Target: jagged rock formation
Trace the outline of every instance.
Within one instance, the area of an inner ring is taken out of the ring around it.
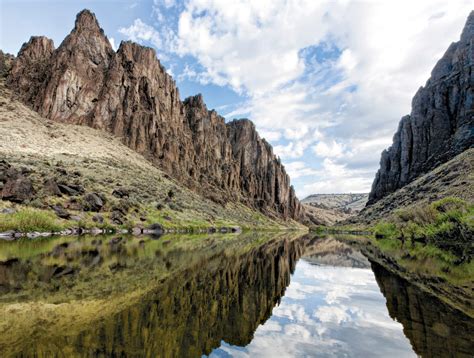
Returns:
[[[12,63],[14,59],[14,56],[10,54],[6,53],[4,53],[1,49],[0,51],[0,78],[5,77],[7,76],[11,69]]]
[[[75,27],[55,51],[52,41],[43,37],[33,37],[22,48],[14,62],[8,78],[8,84],[24,102],[45,117],[61,122],[86,125],[112,133],[121,138],[126,145],[142,154],[179,181],[216,201],[238,200],[249,206],[257,208],[267,215],[298,219],[301,213],[301,207],[289,182],[289,178],[280,162],[273,153],[270,145],[260,138],[253,125],[247,120],[239,120],[227,124],[215,111],[208,111],[200,95],[181,101],[175,82],[167,73],[157,58],[154,50],[131,42],[123,42],[115,53],[93,14],[86,9],[77,15]]]
[[[217,229],[230,226],[269,228],[302,227],[294,221],[260,215],[255,209],[250,209],[237,201],[231,202],[224,206],[214,200],[207,199],[195,191],[174,180],[143,156],[123,144],[120,139],[109,133],[88,127],[55,122],[44,118],[16,99],[12,91],[5,88],[4,80],[0,80],[0,154],[0,232],[12,230],[6,223],[10,218],[1,209],[8,207],[17,210],[14,203],[54,211],[61,225],[74,228],[79,217],[89,226],[102,225],[124,225],[137,228],[157,224],[169,229],[179,227],[200,229],[207,227]],[[90,213],[91,208],[99,212],[97,217]],[[90,196],[95,193],[99,198]]]
[[[449,160],[458,154],[474,146],[474,92],[473,88],[474,48],[474,10],[469,16],[459,42],[452,43],[444,55],[435,66],[425,86],[420,88],[413,99],[411,114],[403,117],[394,136],[392,146],[383,152],[380,163],[380,168],[373,183],[368,203],[372,204],[388,194],[406,185],[422,174]]]

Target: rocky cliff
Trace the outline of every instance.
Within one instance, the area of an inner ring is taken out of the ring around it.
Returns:
[[[121,138],[126,145],[142,154],[170,175],[187,186],[218,202],[239,201],[268,215],[297,219],[301,216],[301,208],[284,168],[268,143],[261,139],[250,120],[238,120],[228,123],[214,111],[209,111],[200,95],[181,101],[175,82],[160,63],[154,50],[131,42],[122,42],[117,52],[114,51],[92,12],[84,10],[77,15],[74,29],[55,50],[52,41],[43,37],[32,37],[29,42],[24,44],[13,64],[8,76],[8,86],[15,91],[21,100],[43,116],[59,122],[85,125],[109,132]]]
[[[379,170],[373,183],[368,203],[372,204],[388,194],[406,185],[422,174],[449,160],[458,154],[474,146],[474,91],[473,87],[474,79],[474,10],[469,16],[459,41],[451,44],[446,52],[433,69],[430,77],[425,86],[420,88],[413,99],[411,114],[403,117],[394,136],[392,146],[382,153]]]

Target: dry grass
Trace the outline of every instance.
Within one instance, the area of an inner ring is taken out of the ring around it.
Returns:
[[[406,211],[415,210],[420,207],[425,206],[435,201],[448,197],[453,197],[461,199],[469,203],[474,203],[474,148],[463,152],[448,162],[443,164],[400,189],[361,211],[357,217],[351,219],[346,223],[371,225],[382,219],[390,219],[397,215],[396,212],[402,209]]]
[[[0,82],[0,157],[16,167],[26,167],[32,171],[31,178],[37,191],[37,198],[27,206],[46,208],[53,204],[65,204],[69,198],[48,196],[42,192],[42,184],[45,178],[52,178],[84,186],[86,192],[96,192],[104,195],[106,203],[102,213],[107,223],[112,210],[117,207],[124,208],[127,213],[125,227],[146,225],[152,222],[157,222],[168,228],[184,227],[197,229],[215,226],[239,226],[245,228],[272,229],[305,229],[301,225],[293,221],[282,221],[269,218],[258,212],[238,203],[229,203],[224,206],[202,197],[169,178],[142,156],[122,144],[119,139],[108,134],[88,127],[57,123],[44,119],[12,97],[12,93]],[[111,194],[116,187],[129,188],[130,196],[125,199],[118,199]],[[91,214],[71,211],[72,214],[81,214],[84,219],[81,224],[87,226],[95,226]],[[58,169],[64,169],[67,174],[59,173]],[[171,199],[168,194],[171,190],[173,194]]]

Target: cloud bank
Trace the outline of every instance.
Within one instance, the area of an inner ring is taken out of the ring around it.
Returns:
[[[242,98],[230,112],[223,114],[229,119],[242,116],[249,117],[272,144],[288,169],[300,197],[317,192],[368,192],[375,173],[381,151],[388,146],[401,116],[409,112],[411,99],[416,91],[428,78],[432,68],[452,41],[457,41],[472,4],[468,1],[425,0],[421,1],[390,1],[238,0],[230,2],[223,0],[191,0],[184,2],[155,0],[153,8],[154,22],[147,24],[142,18],[119,30],[124,36],[135,41],[150,43],[158,49],[161,56],[176,57],[186,65],[178,77],[203,84],[212,84],[232,89]]]

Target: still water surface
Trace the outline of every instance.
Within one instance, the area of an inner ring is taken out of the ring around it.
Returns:
[[[426,357],[469,357],[474,350],[472,340],[473,320],[374,263],[369,262],[360,252],[332,238],[303,237],[269,234],[243,234],[222,236],[175,236],[130,238],[104,237],[61,238],[30,242],[0,242],[0,356],[81,357],[129,356],[136,357],[291,357],[410,357],[420,355]]]

